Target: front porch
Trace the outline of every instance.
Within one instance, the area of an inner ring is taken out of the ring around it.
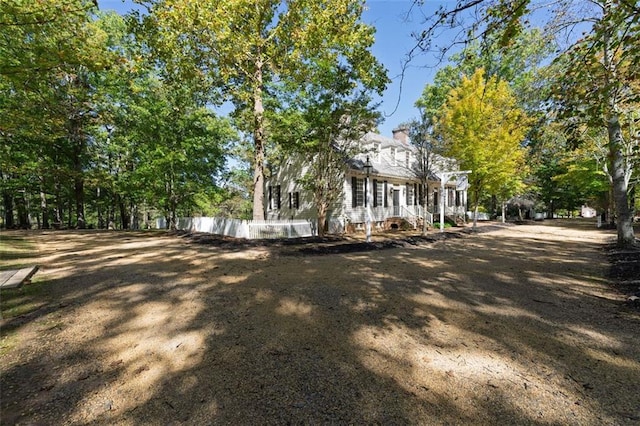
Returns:
[[[351,208],[347,208],[344,215],[347,222],[352,224],[357,228],[363,227],[367,220],[367,212],[370,211],[371,217],[371,222],[374,227],[383,228],[385,223],[390,219],[404,219],[415,229],[421,224],[426,212],[426,221],[430,225],[439,220],[439,209],[435,214],[427,210],[425,213],[425,207],[418,205],[397,205],[386,207],[378,206],[369,208],[361,206]],[[465,212],[463,206],[445,206],[445,216],[453,218],[464,217]]]
[[[405,220],[411,224],[416,229],[419,223],[426,217],[427,223],[433,225],[435,215],[436,222],[439,218],[439,212],[434,214],[427,210],[422,206],[414,206],[368,207],[354,207],[345,209],[344,217],[348,223],[352,223],[357,227],[366,223],[367,219],[367,210],[371,215],[371,221],[374,225],[382,228],[384,223],[389,219],[396,218],[400,218]],[[445,216],[454,218],[459,217],[464,217],[464,207],[460,206],[447,206],[445,209]]]

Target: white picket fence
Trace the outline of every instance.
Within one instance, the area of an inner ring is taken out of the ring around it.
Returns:
[[[237,238],[258,239],[308,237],[316,235],[315,223],[307,220],[265,220],[261,221],[251,220],[245,220],[210,217],[193,217],[189,218],[178,218],[177,229],[192,232],[202,232],[228,236]],[[157,227],[163,229],[167,228],[165,219],[157,219]]]

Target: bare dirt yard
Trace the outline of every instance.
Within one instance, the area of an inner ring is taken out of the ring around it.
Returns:
[[[428,424],[636,425],[640,423],[640,312],[612,282],[608,253],[615,232],[596,229],[593,223],[578,220],[486,227],[482,233],[446,232],[447,239],[435,233],[426,238],[407,237],[370,244],[336,238],[320,242],[238,243],[214,237],[147,232],[50,231],[2,232],[0,266],[41,265],[32,282],[21,289],[1,292],[3,313],[0,349],[1,424],[83,425],[200,424]]]

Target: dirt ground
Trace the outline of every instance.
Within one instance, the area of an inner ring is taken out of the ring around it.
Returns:
[[[1,424],[73,424],[77,425],[202,424],[433,424],[636,425],[640,423],[640,312],[611,281],[609,258],[614,232],[595,229],[593,223],[576,220],[505,226],[492,225],[477,233],[448,231],[444,236],[377,238],[374,244],[336,238],[319,241],[238,244],[226,239],[155,232],[2,232],[2,243],[17,248],[4,252],[0,267],[34,264],[42,266],[32,283],[19,290],[2,292],[2,338],[0,348]]]

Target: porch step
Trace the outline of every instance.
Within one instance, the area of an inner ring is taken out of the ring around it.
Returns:
[[[402,229],[407,227],[407,225],[415,230],[415,225],[405,218],[399,217],[393,216],[395,217],[390,217],[385,220],[384,225],[384,230],[393,230]]]

